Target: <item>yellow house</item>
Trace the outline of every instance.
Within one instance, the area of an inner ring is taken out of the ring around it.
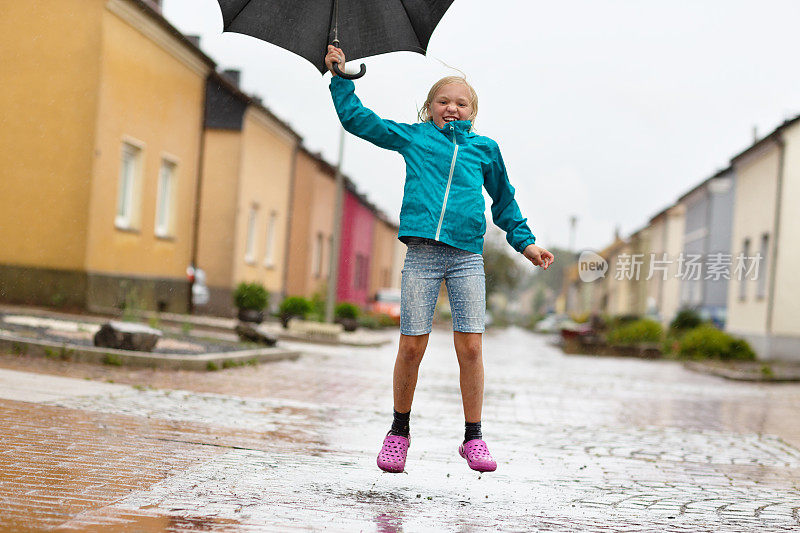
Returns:
[[[179,311],[186,309],[189,297],[185,271],[192,259],[193,231],[206,76],[215,68],[214,62],[174,28],[151,6],[139,0],[41,0],[34,2],[4,2],[0,26],[0,47],[7,76],[0,86],[0,162],[2,189],[0,196],[0,297],[4,301],[105,309],[128,304]]]
[[[327,294],[327,282],[329,269],[335,205],[335,168],[323,160],[319,154],[313,154],[301,147],[297,152],[295,180],[292,192],[290,235],[287,253],[287,261],[286,294],[294,296],[312,297],[316,293],[325,298]]]
[[[800,360],[800,297],[800,279],[797,275],[797,266],[800,262],[800,230],[795,218],[800,209],[800,115],[782,125],[733,159],[732,164],[736,173],[736,193],[734,201],[731,251],[733,256],[727,303],[728,311],[727,330],[748,340],[761,358]]]
[[[296,155],[301,139],[295,132],[261,105],[259,101],[243,93],[237,88],[238,72],[229,70],[226,75],[212,73],[208,79],[198,235],[197,266],[205,271],[210,294],[210,302],[199,311],[227,316],[233,313],[232,291],[239,282],[260,282],[271,293],[271,305],[276,305],[286,292],[287,240],[289,236],[290,203]]]

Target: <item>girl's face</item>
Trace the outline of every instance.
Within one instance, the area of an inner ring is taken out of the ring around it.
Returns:
[[[467,120],[472,113],[472,98],[470,90],[466,85],[459,83],[450,83],[440,88],[431,102],[429,113],[436,125],[441,129],[447,123],[456,120]]]

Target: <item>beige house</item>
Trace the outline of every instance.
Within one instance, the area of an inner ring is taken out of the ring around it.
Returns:
[[[800,228],[795,219],[800,209],[800,116],[784,123],[770,134],[733,158],[732,163],[736,173],[736,192],[733,214],[732,247],[733,262],[728,292],[728,313],[727,330],[748,340],[762,359],[800,359],[800,323],[797,319],[800,314],[800,278],[797,274],[797,266],[800,262]]]
[[[284,296],[286,284],[287,244],[289,232],[291,190],[300,137],[255,99],[241,92],[237,86],[239,73],[229,70],[225,75],[213,74],[208,79],[206,102],[204,144],[198,237],[197,266],[205,270],[210,294],[210,303],[198,311],[227,316],[234,312],[231,293],[239,282],[260,282],[271,293],[273,306]]]
[[[393,242],[394,247],[391,280],[391,287],[395,287],[399,288],[401,285],[401,276],[407,250],[407,246],[396,238]]]
[[[680,280],[677,276],[678,264],[676,260],[682,251],[683,242],[685,206],[679,203],[665,209],[650,219],[649,225],[650,245],[652,255],[646,294],[648,311],[656,315],[665,327],[669,324],[679,310]]]
[[[374,228],[372,255],[370,265],[369,296],[372,300],[379,289],[388,288],[399,288],[399,284],[394,284],[393,271],[395,264],[395,254],[397,250],[396,244],[397,240],[398,227],[387,220],[385,216],[379,213]]]
[[[630,257],[623,260],[629,261],[629,267],[624,269],[624,276],[628,284],[628,301],[626,314],[642,316],[654,311],[653,307],[648,300],[648,287],[653,278],[649,279],[652,255],[650,241],[650,228],[647,226],[637,231],[629,237]]]
[[[630,282],[618,273],[623,266],[621,258],[631,253],[631,247],[627,240],[622,239],[617,235],[614,242],[605,249],[599,253],[608,263],[608,269],[596,294],[599,298],[599,311],[605,315],[616,316],[630,313]]]
[[[297,153],[295,176],[295,182],[292,190],[291,217],[286,274],[286,295],[309,297],[318,294],[324,299],[327,295],[327,284],[330,261],[330,253],[332,244],[336,186],[335,181],[335,167],[324,161],[319,154],[313,154],[301,147]]]
[[[0,86],[2,192],[0,207],[0,300],[103,310],[128,305],[182,311],[188,307],[189,289],[185,270],[192,260],[193,232],[206,77],[216,65],[164,19],[156,9],[139,0],[44,0],[35,2],[4,2],[0,26],[0,49],[11,52],[3,55],[4,69],[10,74]]]

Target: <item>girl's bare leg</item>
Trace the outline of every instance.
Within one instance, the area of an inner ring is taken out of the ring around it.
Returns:
[[[468,333],[454,331],[454,343],[460,369],[460,383],[465,420],[472,423],[481,421],[484,384],[484,372],[482,358],[482,333]]]
[[[428,342],[429,334],[414,336],[409,336],[401,334],[397,358],[395,363],[393,381],[394,408],[397,412],[404,413],[410,412],[418,376],[418,370]]]

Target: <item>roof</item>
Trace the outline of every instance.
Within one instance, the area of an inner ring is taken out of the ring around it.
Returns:
[[[233,83],[223,74],[214,70],[210,75],[211,78],[242,102],[258,109],[264,113],[271,119],[275,121],[284,128],[292,136],[300,143],[303,138],[286,122],[275,115],[271,110],[264,106],[262,102],[258,98],[245,93]]]
[[[693,188],[679,197],[676,203],[682,202],[695,192],[705,187],[713,180],[723,176],[733,170],[733,166],[729,166],[724,169],[720,170],[712,176],[704,180]]]
[[[129,0],[132,4],[143,12],[152,19],[169,33],[175,37],[180,41],[213,70],[215,70],[217,65],[214,60],[204,53],[193,41],[188,38],[170,23],[159,11],[143,0]]]
[[[798,115],[793,118],[785,120],[782,124],[777,127],[769,134],[763,138],[755,142],[749,147],[732,158],[731,163],[733,164],[748,155],[769,143],[770,142],[779,141],[782,131],[800,121],[800,115]]]

